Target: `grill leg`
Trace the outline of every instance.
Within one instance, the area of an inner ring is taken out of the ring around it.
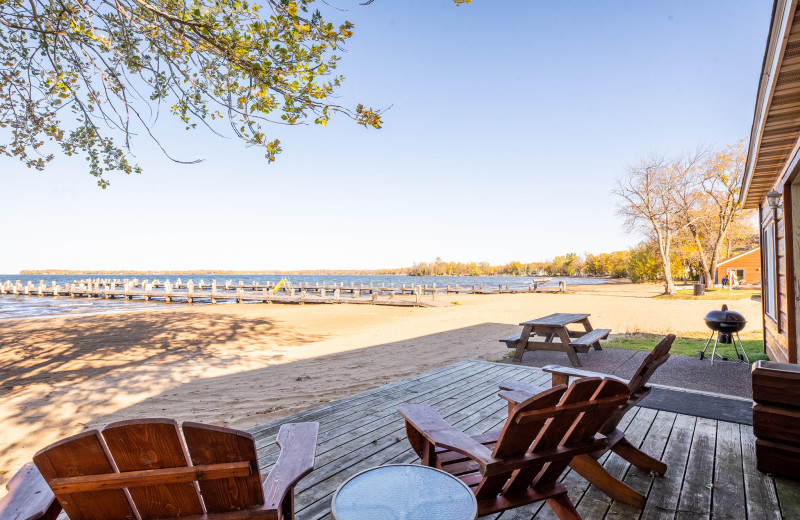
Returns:
[[[715,358],[717,345],[719,337],[719,335],[716,336],[712,352],[711,362],[711,366],[713,366]]]
[[[710,336],[705,345],[703,350],[699,352],[699,359],[704,359],[705,353],[708,346],[711,340],[711,339],[714,335],[714,331],[713,330]]]
[[[744,358],[748,363],[749,364],[750,362],[746,352],[744,348],[740,338],[739,337],[738,332],[736,332],[736,339],[738,339],[739,343],[739,345],[741,348]],[[736,350],[736,343],[734,340],[733,343]],[[738,355],[738,349],[737,352],[737,357]]]

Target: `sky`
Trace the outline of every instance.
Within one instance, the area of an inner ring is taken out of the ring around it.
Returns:
[[[642,239],[625,228],[610,190],[627,165],[650,153],[675,153],[703,144],[720,147],[749,137],[772,5],[770,0],[703,1],[697,2],[473,0],[472,4],[457,7],[451,0],[377,0],[365,7],[356,0],[329,0],[343,12],[319,5],[331,21],[351,20],[356,28],[337,70],[347,78],[336,102],[386,109],[382,130],[366,129],[341,116],[326,126],[268,127],[268,136],[281,138],[283,152],[269,165],[261,153],[230,136],[222,139],[205,130],[187,132],[163,116],[155,131],[174,158],[204,160],[189,166],[170,161],[144,135],[133,140],[135,159],[145,171],[139,175],[110,174],[111,187],[101,191],[82,159],[58,157],[42,172],[27,169],[17,159],[0,157],[0,273],[16,273],[23,269],[234,270],[369,269],[402,267],[439,257],[450,261],[536,262],[567,253],[602,253],[629,248]]]

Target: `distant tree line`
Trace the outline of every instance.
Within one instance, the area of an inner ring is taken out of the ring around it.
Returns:
[[[431,262],[415,263],[405,274],[416,276],[549,276],[627,278],[636,283],[660,281],[664,279],[663,265],[657,242],[650,240],[628,250],[607,253],[579,255],[571,252],[546,261],[525,263],[515,260],[503,265],[492,265],[488,262],[457,262],[445,261],[439,258]],[[704,267],[694,242],[686,236],[674,243],[670,253],[670,273],[673,280],[697,280]],[[752,229],[750,233],[730,233],[723,245],[721,260],[757,246],[758,236]]]

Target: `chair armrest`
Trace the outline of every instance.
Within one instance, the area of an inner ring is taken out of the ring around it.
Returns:
[[[277,438],[277,444],[281,449],[278,460],[268,475],[263,485],[263,492],[265,500],[265,509],[278,509],[284,498],[301,479],[313,470],[315,461],[317,437],[319,424],[314,422],[284,424],[280,429]]]
[[[628,381],[619,377],[607,374],[568,367],[564,367],[559,365],[548,365],[542,368],[543,371],[553,374],[553,387],[557,384],[567,384],[569,377],[583,378],[590,377],[610,378],[621,382],[627,385]]]
[[[436,447],[445,448],[463,454],[484,467],[489,464],[495,462],[491,450],[479,442],[450,425],[432,408],[426,404],[411,404],[399,408],[398,413],[405,418],[406,422],[420,433],[425,439]]]
[[[530,384],[515,380],[508,380],[498,384],[499,388],[502,390],[517,392],[523,392],[531,395],[532,396],[547,390],[549,388],[535,386]]]
[[[0,520],[55,520],[61,511],[60,505],[39,471],[33,463],[27,463],[11,479],[7,484],[8,494],[0,500]]]
[[[514,380],[508,380],[498,384],[499,388],[504,391],[499,394],[500,397],[509,402],[509,411],[518,404],[544,391],[548,390],[548,388],[540,387]]]

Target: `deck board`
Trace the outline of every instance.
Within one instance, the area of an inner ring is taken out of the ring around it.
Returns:
[[[754,439],[750,426],[637,407],[619,425],[631,442],[640,445],[646,452],[663,457],[669,468],[666,477],[652,477],[609,452],[600,459],[605,468],[648,497],[645,510],[638,510],[613,501],[568,468],[561,479],[584,518],[644,519],[711,518],[739,518],[752,520],[800,518],[800,483],[771,477],[755,470]],[[550,376],[537,368],[467,360],[286,417],[251,429],[259,450],[259,462],[263,470],[270,470],[278,455],[275,439],[281,424],[312,420],[320,423],[316,468],[296,488],[297,517],[306,520],[330,519],[330,498],[341,483],[358,472],[378,465],[419,462],[405,439],[404,423],[396,411],[401,404],[426,402],[442,414],[448,422],[472,435],[500,429],[507,414],[506,402],[497,396],[497,382],[509,379],[518,379],[534,385],[549,386]],[[526,520],[556,518],[549,507],[542,504],[533,504],[482,518],[500,520]]]

